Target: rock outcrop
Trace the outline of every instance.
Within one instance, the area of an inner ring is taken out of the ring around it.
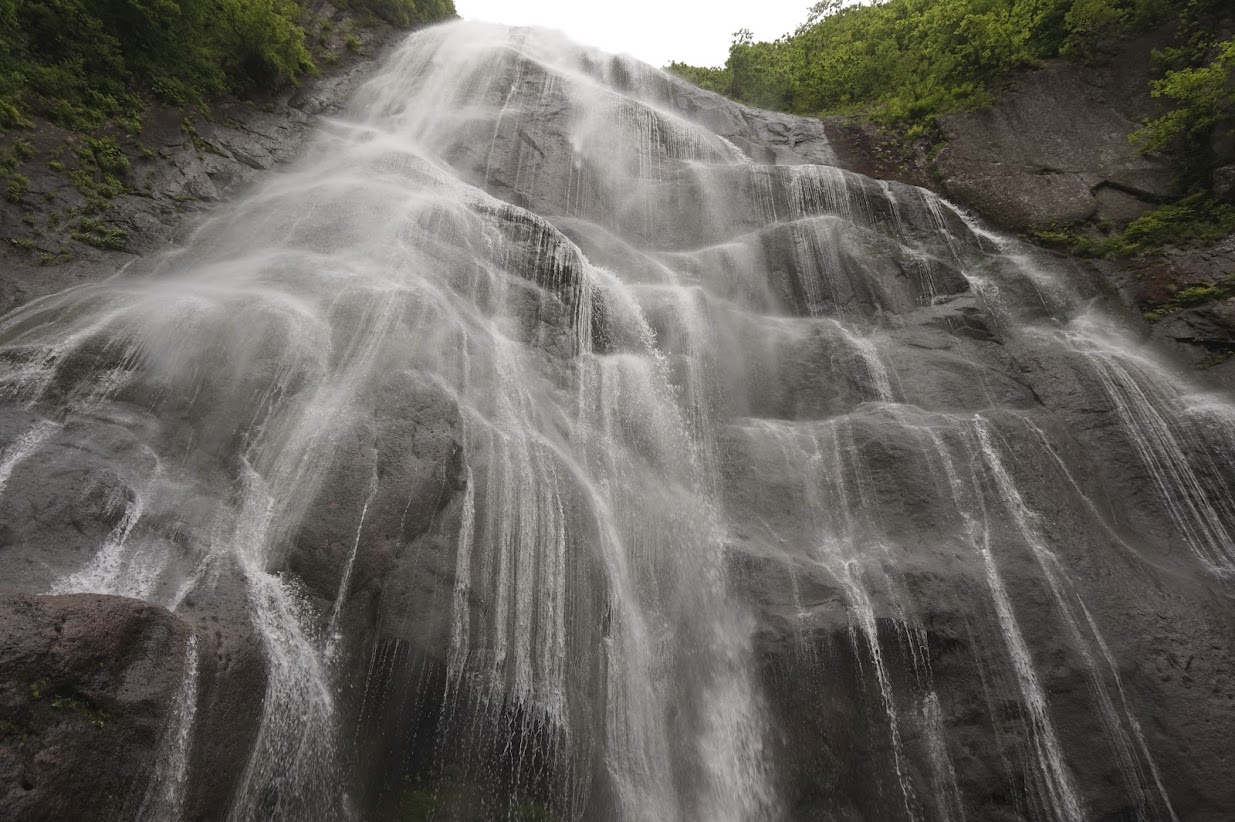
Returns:
[[[1018,75],[989,108],[939,117],[939,125],[945,143],[933,161],[940,185],[950,197],[969,206],[997,225],[1018,232],[1045,226],[1068,226],[1090,220],[1122,225],[1150,210],[1153,206],[1181,194],[1178,167],[1168,156],[1141,154],[1129,138],[1142,121],[1156,110],[1149,93],[1152,63],[1149,52],[1168,43],[1168,33],[1162,32],[1111,47],[1086,65],[1056,60],[1039,69]]]
[[[164,609],[132,599],[90,595],[54,596],[0,596],[0,795],[0,818],[14,822],[58,822],[69,819],[155,819],[178,810],[166,806],[166,795],[176,796],[187,776],[189,751],[181,743],[182,723],[190,720],[196,694],[196,641],[191,628]]]
[[[1116,233],[1150,209],[1183,195],[1181,158],[1169,153],[1141,153],[1129,138],[1142,122],[1157,112],[1161,103],[1150,96],[1154,49],[1169,45],[1174,32],[1168,27],[1133,40],[1106,44],[1085,64],[1056,59],[1038,69],[1018,74],[989,107],[938,117],[938,143],[906,142],[861,120],[831,117],[823,122],[841,164],[862,173],[930,188],[1005,230],[1022,234],[1072,228],[1082,233]],[[1223,283],[1235,273],[1231,238],[1212,245],[1184,245],[1131,258],[1080,262],[1117,287],[1131,308],[1152,318],[1153,333],[1198,368],[1215,369],[1218,379],[1229,382],[1235,374],[1226,364],[1235,348],[1235,337],[1225,317],[1231,312],[1230,301],[1190,306],[1165,314],[1160,310],[1186,289]],[[1213,173],[1212,190],[1219,199],[1230,199],[1234,166],[1222,166]],[[1229,140],[1215,140],[1214,151],[1220,162],[1234,157]]]
[[[1179,164],[1170,155],[1141,153],[1129,138],[1143,120],[1155,113],[1158,104],[1149,94],[1152,71],[1151,52],[1170,43],[1171,31],[1162,30],[1135,40],[1107,45],[1086,63],[1057,60],[1015,76],[988,107],[938,117],[938,145],[908,145],[860,120],[830,118],[824,122],[843,164],[858,171],[927,187],[971,209],[996,225],[1014,232],[1095,222],[1122,226],[1161,203],[1181,195]]]

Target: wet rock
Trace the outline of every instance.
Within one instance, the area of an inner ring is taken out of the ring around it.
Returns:
[[[62,426],[40,416],[10,408],[0,414],[0,440],[11,469],[0,500],[0,559],[7,569],[0,583],[0,592],[49,591],[58,579],[88,564],[94,553],[123,522],[127,509],[136,501],[136,477],[125,469],[130,466],[138,471],[148,470],[153,463],[142,455],[142,446],[125,423],[135,419],[79,419]]]
[[[1235,203],[1235,165],[1229,165],[1216,169],[1213,173],[1213,192],[1216,197],[1227,202]]]
[[[227,819],[233,796],[248,770],[266,696],[268,666],[267,649],[257,628],[253,625],[248,583],[235,567],[219,571],[212,585],[200,586],[176,608],[178,618],[192,627],[199,640],[199,667],[198,696],[189,770],[183,790],[185,818],[213,822]]]
[[[169,755],[162,746],[184,678],[191,629],[164,609],[134,600],[90,595],[56,597],[4,595],[0,603],[0,818],[35,822],[82,818],[136,818],[149,792],[163,789],[150,783],[160,759]]]

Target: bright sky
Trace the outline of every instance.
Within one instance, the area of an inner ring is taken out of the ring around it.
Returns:
[[[790,32],[805,21],[812,0],[562,0],[455,0],[456,9],[463,19],[557,28],[575,40],[614,53],[626,53],[657,67],[674,60],[702,66],[718,66],[725,62],[733,34],[744,27],[750,29],[757,40],[772,40]]]

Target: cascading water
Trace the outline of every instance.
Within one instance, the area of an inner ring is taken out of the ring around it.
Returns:
[[[16,561],[6,591],[129,595],[169,607],[199,632],[142,811],[146,817],[255,819],[1036,820],[1222,818],[1221,768],[1180,748],[1175,722],[1197,746],[1221,745],[1231,711],[1205,727],[1208,695],[1170,689],[1139,662],[1169,657],[1183,636],[1219,682],[1231,656],[1229,578],[1235,570],[1232,413],[1228,397],[1197,388],[1162,354],[1144,346],[1100,286],[989,232],[932,193],[838,169],[818,123],[745,110],[632,61],[586,50],[545,32],[455,23],[409,37],[299,163],[205,222],[184,247],[130,267],[121,277],[36,301],[1,320],[0,514],[16,523],[13,492],[71,476],[75,493],[4,532]]]

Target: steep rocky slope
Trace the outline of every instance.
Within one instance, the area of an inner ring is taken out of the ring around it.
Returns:
[[[358,127],[327,131],[303,159],[198,225],[181,250],[137,258],[116,280],[31,304],[0,322],[0,531],[12,675],[2,695],[6,724],[1,764],[38,793],[15,808],[32,815],[98,806],[78,768],[37,765],[80,762],[81,723],[112,716],[120,755],[96,771],[106,786],[131,767],[133,784],[98,807],[126,811],[154,795],[185,819],[497,818],[671,819],[1169,819],[1222,822],[1235,804],[1225,753],[1234,727],[1230,404],[1140,337],[1108,279],[994,234],[924,190],[855,173],[825,123],[747,110],[644,67],[533,32],[459,26],[425,33],[391,58],[353,104]],[[181,692],[196,705],[182,771],[143,767],[177,758]],[[75,709],[62,717],[43,695],[44,680]]]
[[[360,80],[374,69],[374,58],[405,33],[368,16],[363,22],[342,4],[311,0],[304,10],[313,49],[322,70],[320,76],[304,78],[299,85],[257,92],[251,99],[215,98],[205,108],[153,105],[144,112],[140,131],[131,134],[113,125],[92,135],[73,133],[43,120],[0,136],[0,157],[11,156],[26,184],[20,196],[0,197],[0,311],[8,311],[36,297],[95,280],[101,270],[114,271],[135,258],[168,245],[203,213],[243,188],[256,174],[297,157],[322,116],[336,113]]]
[[[867,123],[836,118],[824,122],[840,159],[847,167],[880,177],[900,180],[934,190],[1008,231],[1032,234],[1040,229],[1117,232],[1140,215],[1183,194],[1181,158],[1168,154],[1139,152],[1129,138],[1143,120],[1156,114],[1158,103],[1149,96],[1153,50],[1171,43],[1172,31],[1167,29],[1101,48],[1086,64],[1058,60],[1016,77],[991,107],[940,117],[938,142],[909,145]],[[1231,303],[1224,296],[1219,301],[1169,308],[1177,294],[1191,287],[1209,287],[1235,276],[1235,237],[1214,244],[1184,245],[1125,259],[1080,261],[1114,284],[1137,311],[1150,317],[1154,336],[1178,344],[1181,355],[1200,368],[1219,368],[1225,381],[1235,378],[1235,370],[1226,365],[1235,343]],[[1231,173],[1235,149],[1226,138],[1213,145],[1220,167],[1215,176],[1215,191],[1234,203],[1232,191],[1221,182]]]

